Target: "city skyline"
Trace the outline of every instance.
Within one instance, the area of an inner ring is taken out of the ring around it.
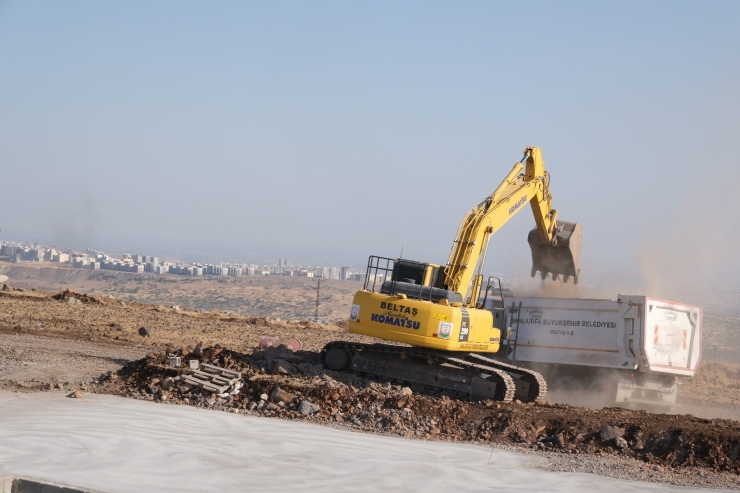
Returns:
[[[102,251],[94,249],[80,249],[62,248],[52,245],[44,245],[36,242],[6,241],[0,240],[0,259],[13,263],[30,262],[50,262],[60,264],[69,264],[73,267],[94,270],[111,270],[135,273],[169,274],[191,276],[238,276],[285,275],[299,277],[313,277],[337,280],[363,280],[366,272],[354,270],[349,266],[315,266],[290,263],[290,259],[278,259],[277,264],[240,262],[215,264],[207,262],[180,262],[154,256],[128,253],[118,256],[109,255]]]

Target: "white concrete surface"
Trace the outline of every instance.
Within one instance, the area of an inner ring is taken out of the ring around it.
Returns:
[[[342,491],[442,491],[551,492],[596,491],[600,493],[650,491],[686,491],[690,489],[617,480],[586,474],[551,473],[525,467],[527,456],[501,451],[494,451],[492,464],[488,464],[490,449],[469,445],[405,440],[337,430],[316,425],[230,414],[181,406],[157,404],[103,395],[88,395],[82,399],[65,398],[62,392],[28,393],[0,392],[0,475],[13,474],[45,479],[110,492]]]

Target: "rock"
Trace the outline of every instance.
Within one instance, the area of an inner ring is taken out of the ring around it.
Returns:
[[[303,362],[303,358],[295,354],[291,351],[286,349],[281,349],[277,355],[276,359],[280,359],[290,363],[299,363]]]
[[[271,402],[269,402],[265,407],[265,409],[269,411],[273,411],[279,409],[279,407],[275,404]]]
[[[206,398],[205,401],[208,406],[212,406],[216,403],[216,399],[209,397],[210,398]]]
[[[521,405],[522,403],[522,401],[518,399],[517,399],[512,402],[516,405]]]
[[[296,369],[291,364],[284,360],[279,359],[273,361],[270,371],[273,374],[282,374],[287,375],[296,373]]]
[[[256,402],[252,401],[248,403],[247,408],[250,411],[252,411],[258,407],[258,405]]]
[[[81,398],[85,397],[85,396],[83,392],[79,390],[69,394],[67,397],[74,398]]]
[[[550,441],[555,445],[561,448],[565,446],[565,442],[564,437],[562,433],[558,433],[558,434],[551,437]]]
[[[440,434],[440,429],[436,427],[432,427],[429,432],[431,435],[435,435],[435,436]]]
[[[267,394],[264,393],[260,395],[261,402],[262,401],[267,401],[268,397],[269,398]]]
[[[276,403],[282,401],[286,403],[290,403],[296,397],[292,394],[284,391],[279,388],[275,388],[270,395],[270,400]]]
[[[578,434],[577,434],[574,440],[576,443],[580,443],[585,441],[588,435],[589,434],[584,433],[580,433]]]
[[[169,389],[174,387],[175,386],[175,382],[173,378],[171,377],[166,377],[161,381],[161,386],[166,389]]]
[[[405,396],[410,396],[414,393],[413,392],[409,387],[403,387],[401,390],[401,394]]]
[[[150,384],[145,387],[146,391],[153,395],[158,393],[160,390],[161,389],[157,386],[152,384]]]
[[[615,426],[607,425],[599,432],[600,439],[607,441],[615,439],[617,437],[622,437],[624,434],[624,430],[620,428]]]
[[[151,334],[150,330],[145,327],[140,327],[138,330],[139,335],[143,337],[149,337]]]
[[[74,304],[78,303],[78,302],[77,298],[73,297],[71,297],[67,299],[67,303],[70,304]]]
[[[64,387],[62,383],[60,382],[55,385],[56,388],[60,390],[64,390]]]
[[[212,360],[218,356],[223,352],[223,349],[214,347],[215,348],[209,348],[204,351],[204,355],[208,360]]]
[[[620,436],[618,436],[614,438],[614,442],[616,446],[620,449],[625,449],[628,445],[627,441],[623,438]]]
[[[320,410],[319,406],[306,400],[302,400],[298,407],[298,412],[304,416],[308,416],[317,412]]]

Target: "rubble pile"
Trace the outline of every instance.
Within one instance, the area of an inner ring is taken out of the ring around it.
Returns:
[[[115,373],[109,373],[102,383],[102,392],[166,403],[184,404],[230,412],[334,424],[360,431],[396,435],[408,438],[487,443],[514,444],[535,450],[556,451],[567,454],[608,454],[631,457],[653,464],[681,468],[696,466],[714,470],[740,473],[740,423],[731,420],[703,419],[687,415],[666,415],[617,408],[593,409],[546,403],[534,404],[460,401],[447,395],[421,395],[407,387],[367,380],[357,375],[327,371],[319,364],[317,352],[294,351],[285,346],[255,349],[252,354],[240,353],[218,346],[198,347],[168,347],[164,353],[151,353],[144,359],[132,363]],[[194,368],[220,367],[230,376],[239,373],[239,381],[216,393],[190,384],[191,362]],[[170,365],[178,356],[181,362],[175,366]]]

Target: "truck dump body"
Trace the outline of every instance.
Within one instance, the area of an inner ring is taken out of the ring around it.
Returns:
[[[510,328],[507,359],[536,366],[549,373],[548,386],[557,388],[556,380],[564,375],[584,381],[583,389],[588,389],[595,379],[604,379],[607,372],[614,382],[614,398],[618,403],[633,400],[654,400],[675,403],[676,377],[693,377],[701,357],[701,330],[702,312],[701,307],[642,296],[619,295],[616,300],[521,297],[504,297],[505,327]]]

